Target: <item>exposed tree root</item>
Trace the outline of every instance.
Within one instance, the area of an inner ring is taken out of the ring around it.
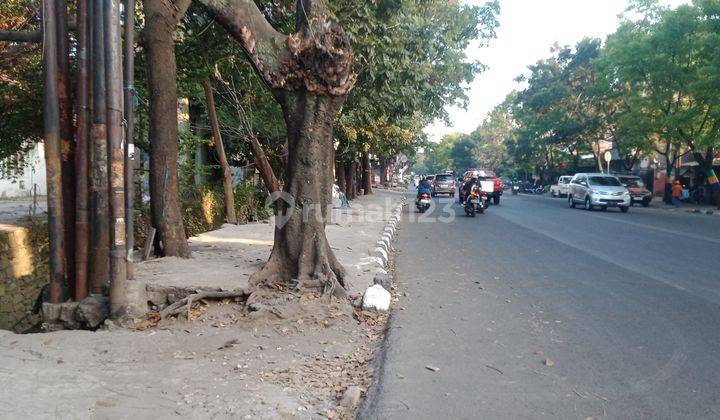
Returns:
[[[161,311],[160,314],[161,319],[165,319],[170,316],[176,315],[185,312],[188,320],[190,320],[192,306],[194,302],[204,299],[215,299],[238,298],[246,298],[250,296],[249,292],[245,290],[237,290],[233,291],[201,291],[190,295],[170,305]]]

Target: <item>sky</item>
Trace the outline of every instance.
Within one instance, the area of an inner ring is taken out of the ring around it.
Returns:
[[[574,45],[585,37],[591,37],[604,39],[616,29],[619,15],[627,8],[628,0],[500,0],[501,12],[499,17],[500,25],[497,31],[497,38],[491,41],[489,46],[480,48],[476,44],[467,49],[468,58],[479,60],[489,68],[477,76],[468,91],[469,102],[467,110],[449,106],[450,127],[441,122],[425,128],[432,141],[439,141],[443,135],[454,132],[472,132],[494,106],[502,102],[509,92],[522,87],[512,79],[526,72],[528,66],[550,55],[550,47],[556,42],[562,45]],[[661,0],[661,3],[673,6],[689,2],[685,0]],[[485,0],[465,0],[469,4],[483,5]]]

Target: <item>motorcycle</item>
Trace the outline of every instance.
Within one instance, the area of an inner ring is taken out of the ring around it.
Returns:
[[[419,212],[423,213],[429,209],[431,204],[431,195],[427,193],[420,193],[417,198],[416,201],[416,206]]]
[[[518,194],[520,190],[520,186],[516,184],[512,185],[512,195],[518,195]]]
[[[466,215],[470,217],[474,217],[476,213],[483,213],[486,208],[488,208],[488,203],[486,195],[479,194],[477,190],[474,186],[468,198],[466,199],[464,204],[464,208]]]

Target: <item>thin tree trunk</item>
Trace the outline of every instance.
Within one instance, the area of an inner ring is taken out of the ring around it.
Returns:
[[[346,183],[345,166],[344,162],[340,160],[336,160],[335,167],[335,173],[338,186],[341,192],[347,197]]]
[[[104,44],[104,9],[100,2],[93,2],[91,21],[92,25],[92,110],[93,118],[91,132],[92,143],[90,148],[91,164],[91,203],[90,226],[91,249],[90,256],[90,289],[93,294],[106,294],[109,281],[109,244],[108,161],[106,120],[107,116],[106,111],[105,59]]]
[[[89,190],[88,181],[89,177],[88,166],[89,150],[88,146],[90,121],[89,117],[89,74],[88,47],[89,43],[88,0],[78,0],[77,7],[77,24],[78,28],[77,49],[77,85],[76,90],[77,122],[75,160],[76,203],[75,240],[75,301],[81,301],[86,297],[88,292],[89,227],[89,214],[88,210]]]
[[[235,210],[232,178],[232,174],[230,168],[224,149],[223,142],[217,117],[214,97],[211,82],[208,80],[204,80],[203,85],[208,113],[211,125],[214,146],[218,155],[223,174],[223,185],[226,216],[228,223],[238,224],[238,222]]]
[[[127,265],[127,279],[134,279],[132,257],[134,246],[134,170],[133,166],[134,140],[134,128],[135,124],[134,113],[134,96],[135,92],[134,81],[134,44],[135,0],[124,0],[125,15],[124,26],[124,54],[125,58],[124,65],[124,111],[126,124],[124,158],[125,180],[125,209],[126,231]]]
[[[150,104],[150,170],[151,220],[158,233],[156,243],[160,242],[161,247],[156,247],[156,253],[163,256],[175,256],[188,258],[190,254],[184,227],[179,192],[178,161],[178,143],[176,65],[173,35],[177,22],[166,2],[159,0],[144,0],[146,22],[144,42],[146,47],[148,67],[148,85]]]
[[[279,182],[259,141],[253,133],[250,132],[245,134],[250,142],[251,149],[255,159],[256,165],[257,166],[264,183],[267,189],[271,194],[281,190]]]
[[[383,187],[387,187],[387,159],[383,157],[379,157],[380,175],[380,183]]]
[[[56,303],[64,300],[66,291],[66,265],[65,261],[64,224],[62,188],[61,145],[57,82],[57,57],[56,6],[55,0],[43,0],[43,21],[44,43],[43,47],[44,93],[44,134],[47,183],[48,220],[50,251],[49,259],[50,277],[50,301]]]
[[[362,161],[357,162],[355,167],[356,169],[355,175],[356,179],[356,196],[357,196],[361,195],[361,191],[363,196],[364,194],[364,185],[363,168]],[[359,158],[362,160],[362,156]]]
[[[373,176],[372,167],[368,151],[363,154],[362,168],[363,174],[363,183],[364,195],[369,195],[373,193],[372,188],[372,180]]]
[[[348,188],[350,192],[352,199],[355,199],[358,195],[357,171],[357,162],[353,160],[347,167],[348,175],[347,181],[348,183]]]
[[[61,145],[62,184],[63,204],[66,269],[66,275],[70,294],[74,295],[75,285],[75,186],[74,178],[75,174],[74,162],[75,144],[73,137],[73,111],[71,89],[67,1],[63,0],[56,0],[57,58],[57,87],[59,106],[59,118]]]

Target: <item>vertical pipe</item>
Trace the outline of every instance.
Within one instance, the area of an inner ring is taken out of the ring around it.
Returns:
[[[92,102],[93,116],[91,153],[92,157],[91,196],[91,241],[90,264],[90,284],[91,292],[95,294],[104,294],[107,290],[107,286],[109,282],[109,236],[108,191],[108,161],[106,127],[106,96],[105,73],[104,34],[104,9],[103,0],[93,0],[92,31]]]
[[[56,8],[55,0],[43,0],[43,57],[44,99],[43,103],[44,119],[44,134],[47,183],[48,222],[50,249],[50,302],[57,303],[63,301],[65,297],[66,279],[66,271],[64,241],[64,221],[62,195],[61,154],[58,99],[57,82],[57,47]]]
[[[88,107],[89,99],[88,46],[89,42],[88,37],[89,28],[88,23],[88,0],[77,0],[77,80],[76,95],[77,119],[75,161],[76,210],[75,229],[75,301],[81,301],[87,296],[88,288],[88,252],[89,248],[88,179],[88,159],[89,111]]]
[[[126,124],[125,147],[125,206],[127,261],[127,271],[129,280],[133,278],[132,261],[132,254],[134,246],[134,196],[133,171],[134,113],[134,24],[135,0],[125,0],[124,7],[125,11],[124,30],[125,40],[124,49],[125,53],[124,72],[124,107]]]
[[[74,153],[75,145],[73,137],[73,112],[71,86],[68,23],[68,9],[66,0],[55,0],[57,44],[57,88],[59,108],[59,126],[61,150],[61,169],[63,202],[65,251],[66,265],[66,276],[71,295],[74,295],[75,283],[75,185]]]
[[[123,98],[122,61],[120,27],[119,0],[104,0],[105,22],[105,61],[107,128],[107,136],[109,176],[110,232],[110,280],[111,314],[115,317],[122,314],[117,311],[124,306],[122,294],[127,279],[126,260],[125,191],[124,175],[125,149],[123,139]]]

